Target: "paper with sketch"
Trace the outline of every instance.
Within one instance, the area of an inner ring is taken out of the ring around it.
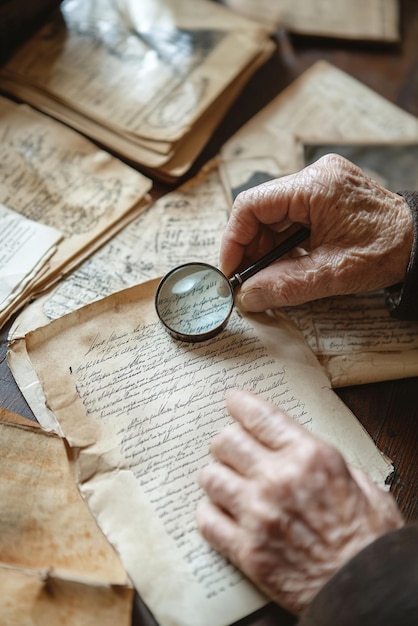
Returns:
[[[1,624],[8,624],[53,626],[67,620],[74,626],[89,626],[93,621],[108,626],[131,624],[133,589],[119,558],[98,527],[75,485],[68,461],[64,442],[58,437],[46,434],[34,423],[0,409],[0,587],[2,591],[0,599]]]
[[[151,181],[108,154],[100,150],[89,141],[71,130],[24,105],[20,105],[0,97],[1,142],[0,147],[0,202],[16,213],[42,226],[55,229],[61,233],[61,239],[57,242],[56,249],[43,266],[42,273],[33,275],[21,293],[17,293],[0,311],[0,324],[4,322],[21,304],[58,279],[75,265],[80,262],[129,220],[133,219],[144,208]],[[18,272],[21,260],[18,254],[13,260],[13,265]],[[25,236],[22,232],[22,241],[15,243],[23,245]]]
[[[208,0],[196,0],[192,7],[187,0],[142,0],[140,8],[136,0],[100,1],[64,0],[55,16],[5,63],[0,72],[0,83],[5,90],[48,112],[85,133],[121,155],[147,167],[156,168],[167,165],[176,154],[178,146],[187,136],[191,162],[196,157],[233,100],[255,70],[274,51],[268,29]]]
[[[260,0],[256,3],[251,0],[223,0],[225,4],[239,13],[249,18],[257,20],[268,25],[282,25],[291,32],[304,35],[360,40],[395,42],[399,40],[399,0],[337,0]]]
[[[80,488],[101,528],[116,549],[136,588],[161,625],[201,626],[226,625],[254,610],[267,601],[238,572],[205,544],[196,528],[194,514],[197,503],[202,496],[197,484],[197,470],[209,461],[208,446],[214,434],[231,421],[225,410],[224,398],[227,388],[244,387],[282,406],[301,424],[337,446],[349,462],[364,469],[383,487],[391,466],[379,452],[360,424],[332,391],[325,373],[297,330],[284,316],[279,324],[267,314],[244,317],[235,312],[222,335],[201,344],[186,344],[173,340],[159,323],[153,304],[158,279],[122,291],[90,304],[27,334],[25,339],[28,358],[40,381],[49,407],[57,419],[72,450]]]
[[[55,229],[33,221],[0,204],[0,308],[6,307],[16,294],[24,289],[26,283],[39,272],[45,263],[56,250],[56,245],[62,238],[61,233]]]

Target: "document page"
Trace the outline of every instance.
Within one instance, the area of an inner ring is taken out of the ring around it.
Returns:
[[[186,172],[209,139],[231,104],[256,70],[273,53],[274,45],[269,37],[271,29],[243,17],[216,2],[197,0],[191,5],[189,0],[141,0],[140,6],[133,0],[63,0],[59,9],[42,28],[13,54],[0,70],[0,84],[6,92],[44,111],[99,142],[110,150],[166,179],[172,180]]]
[[[322,368],[293,324],[284,320],[280,325],[267,314],[244,317],[235,312],[222,335],[201,344],[187,344],[173,340],[159,323],[153,304],[158,279],[119,292],[86,306],[26,335],[26,349],[30,363],[40,381],[49,408],[54,414],[73,452],[80,488],[101,528],[119,554],[136,588],[161,625],[202,626],[227,625],[264,604],[266,600],[229,564],[205,544],[195,526],[194,511],[202,494],[197,483],[197,470],[210,461],[208,447],[213,435],[231,421],[225,410],[225,390],[241,386],[283,407],[300,423],[338,447],[351,464],[364,468],[382,487],[391,467],[356,419],[334,393]]]
[[[56,245],[62,238],[61,233],[55,229],[28,219],[0,204],[0,308],[4,308],[17,293],[23,289],[25,285],[42,267],[46,261],[56,251]]]

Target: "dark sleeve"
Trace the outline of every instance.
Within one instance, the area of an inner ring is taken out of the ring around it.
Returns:
[[[414,226],[414,238],[412,251],[408,268],[406,278],[403,284],[392,286],[386,290],[386,299],[391,315],[399,319],[418,319],[418,192],[407,191],[403,191],[399,193],[407,202],[411,210]]]
[[[418,622],[418,525],[404,527],[384,535],[365,548],[337,572],[316,596],[298,622],[298,626],[417,626]]]

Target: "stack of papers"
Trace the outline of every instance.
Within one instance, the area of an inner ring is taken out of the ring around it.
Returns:
[[[275,50],[268,29],[208,0],[143,0],[139,3],[134,0],[64,0],[60,9],[43,28],[21,47],[3,67],[0,73],[0,89],[48,113],[95,140],[102,146],[155,176],[171,182],[186,173],[211,136],[214,130],[252,74]]]
[[[99,149],[84,137],[25,105],[19,105],[0,97],[0,123],[2,131],[0,150],[0,326],[24,304],[59,280],[140,213],[149,203],[150,180],[115,158]]]

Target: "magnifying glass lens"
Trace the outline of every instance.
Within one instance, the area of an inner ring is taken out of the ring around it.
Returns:
[[[225,327],[233,309],[234,300],[232,288],[227,278],[216,267],[203,263],[189,263],[176,268],[167,274],[161,281],[157,290],[155,302],[158,316],[168,331],[175,337],[184,341],[196,342],[205,340],[217,334]]]

